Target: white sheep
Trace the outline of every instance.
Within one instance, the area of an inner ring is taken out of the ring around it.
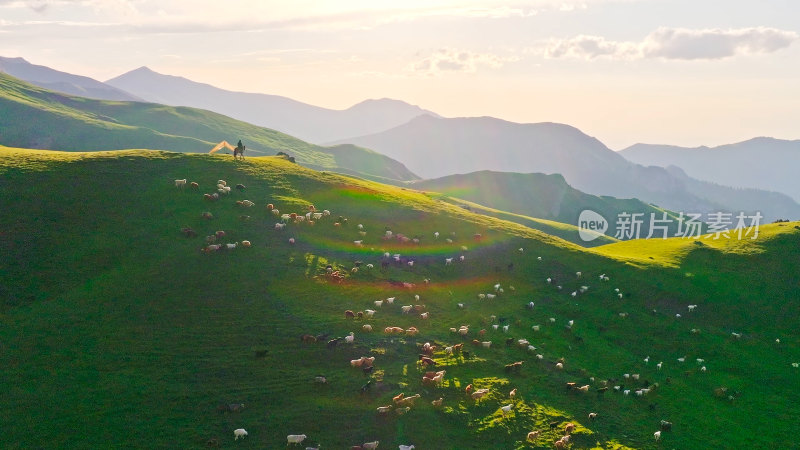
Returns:
[[[490,300],[494,299],[497,296],[494,294],[486,294],[486,298]]]
[[[302,435],[288,435],[287,438],[287,443],[290,444],[300,444],[305,440],[307,436],[304,434],[300,434]]]
[[[576,277],[579,278],[582,276],[582,272],[578,271],[577,273],[576,271]]]
[[[247,431],[245,429],[241,428],[239,429],[234,430],[235,440],[238,440],[240,437],[243,438],[248,435]]]
[[[413,305],[403,305],[405,306],[401,306],[401,311],[406,314],[410,312],[410,311],[413,307]]]
[[[350,332],[348,336],[345,337],[345,342],[348,343],[353,343],[354,341],[354,332]]]
[[[175,186],[178,188],[184,188],[187,183],[187,179],[176,179],[175,182]]]
[[[654,439],[657,441],[659,441],[661,436],[661,430],[654,432]]]
[[[362,326],[362,330],[365,332],[372,332],[372,326],[369,324],[365,324]]]
[[[376,311],[374,310],[368,309],[364,311],[364,312],[367,317],[373,317]]]
[[[503,327],[503,331],[504,333],[508,333],[509,329],[509,325],[504,325]]]
[[[399,450],[414,450],[415,448],[415,446],[413,445],[399,445]]]
[[[535,325],[533,326],[532,327],[533,331],[534,331],[538,332],[540,329],[540,325]]]
[[[383,301],[384,300],[377,300],[375,301],[374,302],[375,306],[379,308],[382,307]]]
[[[445,265],[451,265],[453,261],[453,260],[452,256],[451,258],[446,258],[445,261]]]
[[[550,284],[551,284],[552,280],[549,276],[546,280],[547,283]]]
[[[386,303],[392,305],[395,299],[395,298],[396,297],[390,297],[385,299]]]
[[[514,405],[513,404],[509,404],[500,408],[503,416],[504,416],[512,410]]]

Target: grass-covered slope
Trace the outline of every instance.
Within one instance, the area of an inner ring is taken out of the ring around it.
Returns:
[[[167,106],[151,103],[102,101],[56,93],[24,82],[0,72],[0,145],[68,151],[84,151],[135,148],[152,148],[183,152],[205,153],[222,140],[236,143],[239,138],[248,146],[246,156],[271,155],[281,151],[295,157],[298,163],[328,170],[340,170],[363,177],[404,181],[418,178],[400,163],[385,156],[353,145],[326,147],[317,146],[276,131],[242,122],[213,112],[192,108]]]
[[[800,400],[796,387],[800,354],[796,332],[800,277],[796,269],[800,236],[796,223],[765,226],[756,241],[696,244],[670,241],[651,248],[629,241],[587,250],[520,225],[475,214],[415,191],[309,170],[271,156],[234,163],[229,157],[144,151],[69,153],[3,149],[0,154],[0,288],[0,383],[4,388],[0,413],[0,445],[4,448],[205,447],[284,448],[287,434],[307,434],[305,445],[336,449],[379,439],[381,449],[409,443],[421,449],[551,448],[567,421],[577,424],[570,448],[785,448],[793,445]],[[277,219],[264,206],[270,202],[283,212],[304,213],[310,203],[333,214],[314,223],[289,223],[283,231],[273,229]],[[418,356],[425,341],[439,346],[432,357],[446,373],[442,387],[422,385]],[[422,395],[407,414],[380,416],[375,412],[399,393]],[[206,235],[224,229],[223,243],[252,241],[252,247],[203,254]],[[247,187],[213,203],[203,199],[220,179]],[[354,344],[303,343],[301,334],[344,336],[353,331]],[[349,363],[360,356],[375,356],[375,369],[367,376]],[[463,394],[467,384],[491,390],[479,403]],[[418,327],[418,336],[383,334],[386,326]],[[470,356],[447,357],[441,348],[462,342]],[[615,384],[636,391],[646,383],[655,389],[643,397],[614,391]],[[402,313],[400,306],[423,303],[431,317]],[[347,311],[377,310],[373,319],[345,319]],[[503,344],[508,337],[528,339],[536,351]],[[657,444],[652,437],[662,419],[674,423]],[[383,260],[383,251],[416,261],[413,266]],[[325,275],[328,263],[347,274],[341,283]],[[200,190],[176,189],[173,179],[199,182]],[[420,241],[384,240],[386,228]],[[242,412],[218,412],[219,404],[245,403]],[[497,282],[505,289],[493,300],[479,300],[478,293],[492,293]],[[492,314],[509,326],[508,333],[492,330]],[[591,386],[588,393],[564,389],[567,382]],[[448,329],[470,324],[469,335],[463,338]],[[506,372],[503,365],[524,360],[520,372]],[[525,443],[527,431],[543,432],[537,443]],[[246,428],[246,439],[234,442],[233,429]],[[395,303],[376,307],[373,301],[396,296]],[[492,341],[491,348],[473,347],[470,340]],[[181,227],[193,227],[199,237],[182,236]],[[504,418],[499,407],[511,403],[515,409]],[[245,198],[256,204],[248,209],[234,203]],[[327,385],[314,384],[316,375],[326,375]],[[605,380],[611,388],[604,395],[597,392]],[[437,410],[430,402],[441,397],[444,405]],[[626,373],[642,375],[638,381],[622,377]],[[584,285],[586,293],[570,295]]]
[[[431,180],[423,180],[412,184],[416,189],[436,191],[451,196],[464,199],[499,210],[572,225],[578,225],[581,212],[588,209],[602,215],[608,222],[607,236],[617,236],[617,216],[622,213],[632,214],[637,213],[642,220],[642,238],[646,237],[650,228],[651,214],[658,220],[666,217],[673,221],[669,228],[669,235],[674,235],[677,228],[676,214],[635,199],[619,199],[612,197],[590,195],[571,187],[561,174],[523,173],[481,171],[460,175],[453,175]],[[567,239],[578,241],[577,229],[573,229]],[[661,233],[656,232],[656,236],[660,237]]]

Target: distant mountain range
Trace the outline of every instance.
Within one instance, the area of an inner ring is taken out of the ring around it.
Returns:
[[[140,148],[190,152],[208,152],[217,143],[223,140],[234,142],[241,138],[247,147],[247,155],[275,155],[279,150],[294,157],[298,163],[320,170],[332,170],[387,182],[397,182],[419,179],[400,163],[378,153],[351,145],[324,147],[311,144],[270,129],[259,127],[208,111],[184,107],[173,107],[150,103],[94,100],[57,93],[30,84],[6,74],[0,73],[0,146],[71,151],[86,151]]]
[[[40,87],[55,91],[88,98],[106,100],[133,101],[142,101],[142,99],[119,89],[88,77],[76,75],[55,70],[45,66],[31,64],[23,58],[12,58],[0,57],[0,71]]]
[[[618,152],[627,159],[638,164],[666,167],[673,165],[681,168],[688,176],[729,186],[765,189],[780,192],[792,196],[796,202],[800,200],[800,140],[783,140],[761,137],[738,143],[709,148],[705,147],[690,148],[664,145],[637,144]]]
[[[561,173],[570,185],[584,192],[621,198],[637,198],[670,210],[689,213],[704,213],[721,211],[753,213],[760,210],[767,220],[800,217],[800,206],[786,195],[758,190],[729,188],[693,179],[678,170],[670,170],[660,167],[645,167],[629,161],[597,140],[570,126],[551,123],[519,124],[488,117],[451,119],[421,116],[405,124],[380,133],[339,141],[370,148],[404,163],[412,171],[427,179],[459,173],[482,171]]]
[[[462,175],[452,175],[440,178],[414,182],[410,185],[417,189],[442,193],[449,196],[467,200],[499,210],[578,226],[580,213],[588,209],[600,214],[610,223],[606,236],[614,237],[616,233],[616,219],[619,214],[625,212],[644,213],[641,238],[648,234],[651,212],[660,220],[665,212],[673,222],[669,228],[669,236],[674,235],[677,230],[677,223],[674,213],[660,209],[636,199],[619,199],[612,197],[600,197],[584,193],[570,186],[561,174],[523,173],[480,171]],[[514,218],[501,217],[514,222]],[[488,211],[481,211],[489,215],[494,215]],[[655,233],[656,237],[662,237],[660,233]]]
[[[108,85],[127,91],[147,101],[175,106],[188,106],[210,110],[250,123],[275,129],[306,141],[319,144],[325,142],[382,131],[396,126],[422,115],[436,115],[417,106],[391,99],[367,100],[344,110],[333,110],[307,104],[283,96],[228,91],[206,84],[195,82],[182,77],[159,74],[146,67],[142,67],[106,81]]]

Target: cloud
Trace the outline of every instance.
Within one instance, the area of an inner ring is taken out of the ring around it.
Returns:
[[[737,56],[771,53],[786,48],[800,38],[797,32],[764,27],[755,27],[735,29],[704,29],[698,30],[661,27],[644,38],[641,42],[613,41],[597,36],[580,35],[569,39],[552,40],[545,45],[543,55],[549,58],[578,58],[591,60],[596,58],[625,59],[659,58],[673,60],[715,60]]]
[[[503,57],[498,55],[487,53],[477,53],[469,51],[454,49],[444,48],[434,51],[433,53],[414,63],[409,67],[410,71],[419,74],[431,76],[439,75],[443,72],[460,72],[473,73],[477,71],[480,66],[491,68],[501,68],[505,63],[518,60],[516,56]]]
[[[763,27],[724,30],[718,29],[697,30],[661,28],[650,34],[643,43],[642,50],[645,57],[660,57],[670,59],[719,59],[744,54],[754,54],[771,53],[789,46],[800,37],[796,32]]]

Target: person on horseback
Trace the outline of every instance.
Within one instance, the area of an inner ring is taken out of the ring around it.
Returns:
[[[239,140],[237,146],[234,150],[233,156],[234,154],[234,159],[238,158],[237,157],[237,153],[241,158],[242,159],[244,159],[244,156],[245,146],[243,145],[241,140]]]

